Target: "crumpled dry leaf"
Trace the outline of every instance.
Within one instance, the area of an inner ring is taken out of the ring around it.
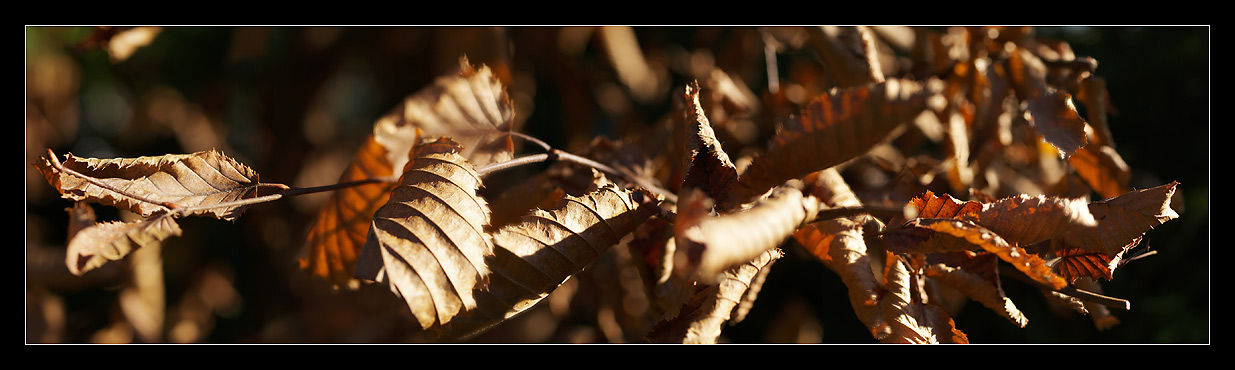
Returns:
[[[711,201],[697,189],[688,189],[679,200],[679,212],[675,222],[675,238],[676,242],[675,273],[681,276],[692,276],[696,274],[701,282],[708,284],[718,281],[720,274],[732,267],[751,260],[765,251],[776,247],[790,236],[799,226],[811,221],[818,212],[818,200],[811,196],[802,194],[801,190],[791,186],[783,186],[774,190],[771,196],[760,201],[750,208],[740,212],[712,217],[707,216]]]
[[[848,219],[833,219],[808,224],[794,232],[794,238],[812,254],[821,260],[825,265],[838,274],[848,290],[849,300],[857,316],[870,331],[874,339],[881,339],[890,335],[890,328],[880,312],[879,295],[881,283],[872,269],[867,247],[863,238],[862,226]]]
[[[66,168],[91,177],[108,186],[148,200],[144,201],[95,185],[80,177],[60,171],[53,165],[54,157],[45,157],[35,164],[50,184],[61,193],[63,198],[78,201],[94,202],[131,211],[146,218],[170,205],[176,207],[211,206],[253,197],[260,182],[258,174],[247,166],[219,152],[212,150],[189,154],[107,159],[79,158],[67,153],[62,165]],[[232,222],[247,209],[247,205],[199,209],[189,214],[215,217]]]
[[[144,220],[133,222],[111,222],[99,223],[81,230],[69,242],[66,258],[66,264],[71,272],[76,275],[81,275],[102,265],[107,262],[121,259],[138,248],[158,243],[170,237],[181,235],[182,231],[171,215],[166,213],[161,213]]]
[[[680,189],[695,188],[703,190],[706,195],[722,205],[728,204],[729,193],[738,176],[736,168],[721,146],[699,101],[699,85],[693,81],[685,90],[687,136],[685,145],[686,155],[683,166],[685,174]]]
[[[1053,238],[1052,243],[1056,252],[1061,259],[1060,272],[1071,278],[1084,276],[1111,279],[1114,269],[1120,265],[1123,254],[1139,243],[1144,233],[1168,221],[1180,216],[1171,206],[1171,199],[1179,182],[1173,182],[1156,187],[1134,191],[1115,197],[1089,203],[1088,208],[1095,218],[1102,221],[1097,226],[1090,228],[1079,228]]]

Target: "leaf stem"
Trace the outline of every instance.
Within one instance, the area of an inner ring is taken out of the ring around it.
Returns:
[[[1046,290],[1052,290],[1076,298],[1081,301],[1099,304],[1116,309],[1129,310],[1131,305],[1130,301],[1118,298],[1106,296],[1096,293],[1076,288],[1070,285],[1060,289],[1054,290],[1030,278],[1021,271],[1014,269],[999,269],[1000,275],[1006,275],[1034,285]]]

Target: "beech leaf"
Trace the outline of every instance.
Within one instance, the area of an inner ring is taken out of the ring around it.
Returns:
[[[818,200],[811,196],[802,194],[800,189],[787,185],[775,189],[770,197],[763,199],[750,208],[736,213],[713,216],[707,216],[711,201],[697,189],[689,189],[679,200],[679,214],[675,221],[675,237],[677,249],[675,259],[675,272],[681,276],[690,276],[697,273],[700,281],[706,284],[713,283],[723,271],[752,259],[767,250],[778,246],[803,224],[811,221],[818,212]]]
[[[520,222],[506,226],[490,234],[494,244],[494,254],[485,260],[491,272],[488,285],[476,293],[477,299],[486,304],[454,322],[448,338],[465,338],[479,331],[508,319],[534,306],[572,276],[587,267],[600,256],[632,232],[653,214],[650,195],[642,192],[623,189],[598,173],[595,188],[582,196],[566,196],[548,210],[536,209],[524,216]]]
[[[1024,249],[1007,241],[999,235],[985,228],[967,220],[937,219],[916,219],[910,222],[916,227],[922,227],[956,237],[961,238],[968,242],[996,255],[1033,279],[1056,291],[1067,286],[1067,282],[1056,274],[1047,266],[1044,260],[1036,255],[1026,253]]]
[[[78,176],[60,171],[51,162],[55,159],[45,157],[35,164],[50,184],[68,200],[94,202],[131,211],[145,217],[171,207],[211,206],[253,197],[260,182],[258,174],[250,168],[219,152],[213,150],[189,154],[107,159],[79,158],[67,153],[62,165],[66,168],[95,179],[106,186],[124,191],[127,195],[94,184]],[[209,216],[232,221],[247,209],[247,205],[200,208],[188,214]]]
[[[375,212],[367,240],[358,258],[355,276],[388,284],[393,292],[404,298],[420,326],[425,329],[440,329],[462,311],[476,307],[473,291],[484,285],[489,270],[483,260],[493,254],[492,242],[484,230],[490,219],[487,203],[475,193],[482,183],[471,164],[459,155],[461,148],[452,140],[444,138],[417,147],[415,158],[411,161],[387,203]]]
[[[503,86],[487,66],[474,67],[465,58],[461,58],[457,72],[437,78],[433,85],[424,88],[412,95],[375,122],[372,133],[358,150],[351,163],[340,177],[339,183],[394,176],[405,167],[412,148],[425,136],[447,136],[460,137],[461,155],[474,165],[478,166],[511,158],[513,147],[503,130],[510,130],[513,108]],[[395,184],[374,183],[336,191],[320,210],[308,236],[300,265],[312,275],[325,278],[334,285],[341,285],[352,280],[356,258],[364,242],[375,210],[386,202]]]

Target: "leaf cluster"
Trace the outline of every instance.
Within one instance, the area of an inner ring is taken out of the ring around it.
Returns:
[[[715,343],[727,323],[740,321],[758,296],[761,281],[787,248],[803,248],[842,278],[853,311],[875,340],[888,343],[968,343],[968,338],[952,319],[956,297],[977,301],[1022,328],[1029,322],[1001,289],[1007,276],[1040,288],[1044,297],[1093,316],[1100,327],[1116,323],[1104,306],[1129,309],[1127,301],[1103,296],[1095,281],[1112,279],[1148,230],[1180,216],[1172,205],[1178,182],[1135,191],[1106,123],[1107,95],[1094,59],[1074,56],[1066,44],[1042,42],[1027,28],[952,28],[941,34],[918,28],[909,44],[867,27],[764,30],[768,45],[811,50],[827,63],[808,98],[795,100],[789,90],[768,89],[761,98],[719,67],[673,91],[674,109],[652,135],[594,139],[580,150],[567,153],[523,133],[506,87],[490,67],[460,60],[458,69],[411,95],[379,119],[335,185],[310,190],[260,182],[255,171],[216,151],[157,157],[94,159],[44,157],[34,164],[63,198],[126,209],[143,217],[130,223],[94,223],[87,215],[69,245],[66,264],[77,275],[182,233],[174,219],[194,215],[235,221],[251,205],[322,190],[334,190],[309,229],[299,267],[341,290],[381,285],[405,304],[412,322],[432,341],[464,341],[529,310],[610,255],[619,256],[613,275],[626,298],[634,296],[648,306],[620,327],[625,340],[678,343]],[[495,195],[482,194],[492,173],[539,162],[552,163]],[[842,172],[894,173],[895,180],[854,190]],[[542,154],[518,156],[527,144],[541,148]],[[906,65],[886,62],[897,57],[912,61]],[[276,188],[275,194],[259,195],[260,188]],[[965,195],[965,201],[932,190]],[[640,85],[627,82],[633,95]]]

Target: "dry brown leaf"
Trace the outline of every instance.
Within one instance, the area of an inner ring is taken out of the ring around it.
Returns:
[[[693,81],[685,90],[685,99],[687,103],[685,120],[687,127],[687,136],[685,146],[684,171],[683,182],[679,189],[695,188],[703,190],[706,195],[722,205],[727,204],[730,190],[737,179],[737,169],[722,148],[699,101],[699,85]]]
[[[453,323],[448,338],[463,338],[510,318],[532,307],[546,297],[570,277],[587,267],[611,247],[617,244],[653,214],[649,194],[620,188],[599,174],[594,189],[581,197],[567,196],[559,201],[555,207],[548,210],[536,209],[524,216],[521,222],[504,227],[492,233],[495,254],[484,262],[492,271],[488,285],[476,293],[477,300],[486,303]]]
[[[1068,246],[1076,247],[1089,251],[1099,251],[1112,255],[1124,252],[1138,241],[1144,233],[1165,222],[1179,217],[1178,213],[1171,207],[1171,199],[1179,182],[1173,182],[1162,186],[1130,192],[1119,196],[1090,203],[1088,207],[1094,218],[1100,221],[1097,227],[1079,229],[1060,236],[1056,241]]]
[[[35,164],[50,184],[61,193],[63,198],[78,201],[94,202],[131,211],[145,217],[172,206],[178,208],[200,206],[211,206],[253,197],[260,182],[258,174],[250,168],[219,152],[212,150],[190,154],[108,159],[79,158],[67,153],[62,163],[65,168],[95,179],[107,186],[124,191],[127,195],[93,184],[82,178],[59,170],[53,164],[54,158],[45,158]],[[210,216],[230,221],[235,220],[249,206],[204,207],[188,214]],[[146,198],[141,200],[132,196]]]
[[[845,27],[825,26],[808,28],[811,46],[820,56],[829,70],[829,76],[836,80],[836,85],[842,87],[851,87],[871,83],[884,82],[884,75],[875,50],[875,36],[868,27]]]
[[[790,120],[776,136],[765,153],[753,159],[732,190],[730,203],[744,203],[760,196],[770,189],[792,179],[840,164],[865,153],[905,123],[910,122],[928,107],[928,100],[942,90],[942,82],[935,80],[925,83],[908,80],[890,79],[882,83],[843,90],[813,99],[797,118]]]
[[[475,193],[482,183],[471,164],[458,154],[463,150],[449,138],[417,146],[415,158],[409,162],[399,184],[391,193],[389,201],[375,212],[366,243],[359,254],[355,276],[388,284],[391,290],[404,299],[422,328],[439,329],[465,310],[475,308],[477,303],[473,292],[484,285],[489,271],[484,259],[493,254],[492,241],[484,231],[489,219],[487,203]]]
[[[1068,162],[1074,168],[1077,175],[1082,179],[1103,198],[1115,197],[1130,191],[1131,170],[1112,146],[1102,146],[1088,145],[1081,148],[1068,158]]]
[[[708,344],[715,343],[721,332],[723,325],[730,320],[736,307],[748,292],[757,276],[783,255],[779,249],[770,249],[764,251],[753,259],[724,272],[715,284],[698,286],[696,291],[675,317],[659,322],[646,337],[648,341],[656,343],[675,343]]]
[[[915,227],[921,227],[963,239],[968,242],[996,255],[1033,279],[1052,289],[1058,290],[1067,286],[1067,282],[1052,271],[1046,264],[1044,260],[1036,255],[1026,253],[1021,247],[1010,243],[994,232],[967,220],[939,219],[916,219],[909,222]]]
[[[774,190],[771,196],[740,212],[712,217],[707,216],[711,201],[697,189],[689,189],[679,200],[678,216],[675,220],[675,238],[677,249],[675,260],[675,273],[681,276],[697,276],[700,281],[706,284],[716,282],[720,274],[732,267],[750,260],[767,250],[778,246],[803,224],[811,221],[818,212],[818,200],[811,196],[802,194],[801,190],[791,186],[782,186]]]
[[[825,265],[838,274],[848,289],[849,299],[855,313],[871,333],[873,338],[882,339],[890,334],[890,328],[884,320],[880,310],[879,298],[881,283],[874,273],[863,236],[861,225],[847,219],[832,219],[808,224],[794,232],[794,238],[812,254],[821,260]]]
[[[998,279],[989,279],[972,272],[970,268],[956,268],[941,264],[932,264],[925,271],[925,276],[935,279],[958,289],[969,297],[1008,319],[1018,326],[1023,328],[1028,322],[1027,318],[1020,312],[1009,298],[1005,296],[1000,286]],[[992,271],[996,265],[992,263]]]
[[[1044,93],[1029,99],[1027,103],[1031,123],[1036,131],[1049,143],[1059,150],[1061,157],[1068,158],[1087,143],[1085,129],[1087,124],[1084,119],[1080,117],[1071,99],[1071,95],[1066,92],[1057,90],[1048,87]]]
[[[166,213],[160,213],[142,221],[132,222],[108,222],[95,224],[78,232],[69,243],[67,251],[66,261],[69,271],[76,275],[81,275],[102,265],[107,262],[122,259],[136,249],[158,243],[170,237],[181,235],[182,231],[171,215]]]
[[[406,165],[411,148],[426,136],[455,136],[463,147],[461,155],[476,167],[512,158],[513,144],[503,131],[512,129],[513,108],[505,89],[487,66],[474,67],[463,57],[456,73],[440,77],[431,85],[406,98],[403,102],[375,122],[372,133],[358,150],[352,162],[339,179],[339,183],[393,176]],[[299,264],[312,275],[325,278],[334,285],[342,285],[350,281],[354,273],[355,260],[365,240],[374,211],[386,202],[394,183],[364,185],[334,192],[320,211],[310,232]]]

